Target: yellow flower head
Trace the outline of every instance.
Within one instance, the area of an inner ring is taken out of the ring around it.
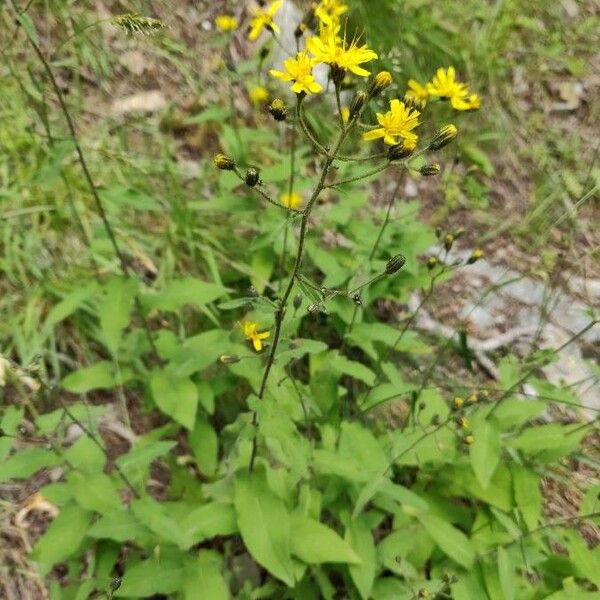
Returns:
[[[283,81],[292,82],[291,90],[296,93],[317,93],[322,90],[322,86],[314,80],[312,73],[313,62],[306,51],[302,51],[293,58],[289,58],[284,61],[285,72],[275,70],[271,70],[270,74],[274,77]]]
[[[238,28],[239,24],[237,19],[233,16],[229,15],[220,15],[215,18],[215,24],[217,28],[221,31],[226,32],[232,31]]]
[[[426,105],[429,95],[427,87],[422,85],[414,79],[410,79],[408,82],[408,88],[405,94],[405,98],[422,107]]]
[[[260,9],[256,12],[250,23],[250,31],[247,38],[253,41],[257,40],[264,28],[274,32],[279,32],[279,28],[274,21],[274,16],[283,4],[283,0],[274,0],[266,10]]]
[[[369,71],[359,66],[364,63],[378,58],[378,55],[366,45],[360,46],[355,38],[349,43],[344,39],[340,39],[338,35],[339,27],[329,27],[325,26],[321,28],[319,37],[315,36],[308,39],[306,44],[308,49],[313,55],[317,63],[322,62],[339,68],[344,71],[349,71],[357,75],[365,77],[369,76]]]
[[[258,323],[253,322],[249,321],[244,321],[242,324],[243,332],[246,339],[252,343],[253,347],[256,352],[260,352],[263,347],[262,340],[266,339],[270,337],[270,332],[258,332]]]
[[[377,119],[380,127],[367,132],[363,135],[363,139],[367,141],[383,138],[385,143],[389,145],[394,145],[398,142],[397,138],[402,138],[406,147],[410,149],[415,148],[418,136],[411,131],[420,124],[418,119],[420,112],[406,107],[400,100],[395,99],[390,102],[390,110],[386,113],[377,113]]]
[[[328,26],[337,25],[341,16],[348,11],[348,6],[338,0],[321,0],[314,10],[315,14],[322,24]]]
[[[258,85],[250,88],[249,93],[250,100],[255,104],[259,104],[268,100],[269,96],[268,90],[262,86]]]
[[[303,203],[303,199],[301,195],[295,192],[290,193],[285,193],[280,196],[280,204],[288,208],[294,209],[298,209]]]
[[[477,110],[480,106],[480,100],[476,94],[470,94],[468,85],[464,83],[460,83],[456,81],[456,75],[454,67],[450,66],[448,69],[440,68],[437,71],[431,82],[427,84],[427,91],[430,96],[436,96],[442,98],[449,99],[453,108],[460,111]]]

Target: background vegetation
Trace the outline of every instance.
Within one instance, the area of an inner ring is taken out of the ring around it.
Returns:
[[[470,267],[428,269],[430,255],[444,256],[435,232],[460,234],[454,248],[463,257],[479,246],[493,264],[528,276],[551,290],[571,290],[571,281],[598,282],[598,148],[600,8],[596,2],[437,2],[404,1],[352,2],[351,21],[381,55],[376,67],[394,73],[393,95],[402,95],[410,76],[425,82],[438,66],[452,64],[483,98],[482,111],[456,118],[461,136],[436,157],[443,169],[436,180],[406,174],[389,223],[385,212],[400,171],[327,193],[312,222],[303,274],[319,288],[347,288],[382,272],[392,255],[404,254],[405,268],[363,290],[360,309],[345,297],[323,302],[320,289],[297,285],[301,304],[289,311],[284,340],[266,396],[256,401],[265,357],[252,351],[237,323],[249,318],[272,332],[275,304],[290,267],[296,221],[261,201],[234,176],[214,169],[213,154],[225,150],[242,166],[259,164],[262,178],[277,193],[287,190],[290,169],[289,126],[274,123],[262,104],[250,101],[249,90],[260,82],[275,96],[284,89],[259,74],[261,45],[246,42],[243,28],[232,36],[214,31],[214,16],[232,9],[247,23],[245,6],[223,2],[33,2],[0,7],[0,268],[0,597],[12,598],[170,597],[175,598],[444,598],[537,599],[598,598],[600,585],[597,422],[572,386],[546,380],[542,368],[563,358],[552,349],[536,343],[499,345],[480,362],[467,317],[456,310]],[[296,190],[306,195],[314,186],[316,159],[306,141],[298,141]],[[125,13],[142,13],[166,25],[151,35],[128,33],[109,19]],[[318,139],[331,139],[336,126],[329,104],[314,103],[306,115]],[[417,293],[442,329],[424,330],[412,303]],[[580,296],[590,306],[574,343],[594,328],[594,297]],[[583,360],[598,378],[597,347],[583,342]],[[363,168],[341,163],[335,178],[351,178]],[[539,304],[539,331],[552,315],[552,303]],[[255,432],[259,450],[255,470],[247,470]],[[482,303],[495,288],[481,283],[473,302]],[[431,133],[450,118],[439,112],[429,125]],[[221,355],[239,355],[242,361],[223,365]]]

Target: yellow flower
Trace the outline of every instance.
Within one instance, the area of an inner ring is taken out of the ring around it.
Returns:
[[[314,11],[321,23],[328,26],[337,25],[342,14],[348,11],[348,6],[338,0],[321,0]]]
[[[419,82],[414,79],[410,79],[408,82],[408,89],[405,94],[405,98],[409,100],[422,107],[424,107],[429,97],[429,94],[426,86],[421,85]]]
[[[258,332],[258,323],[253,322],[249,321],[243,321],[242,326],[245,338],[252,343],[253,347],[256,352],[260,352],[263,347],[262,340],[266,339],[270,337],[270,332]]]
[[[252,102],[256,104],[259,104],[266,101],[269,97],[268,90],[262,86],[258,85],[250,88],[249,91],[249,96]]]
[[[439,68],[436,73],[431,82],[427,84],[427,91],[430,96],[436,96],[442,98],[449,99],[453,108],[460,111],[475,110],[480,107],[480,100],[476,94],[470,94],[468,85],[464,83],[460,83],[456,81],[456,75],[454,67],[450,66],[447,70],[443,68]]]
[[[292,194],[285,193],[280,196],[280,204],[288,208],[294,209],[298,209],[303,203],[303,199],[301,195],[295,192],[290,193]]]
[[[247,37],[252,41],[257,40],[264,28],[276,33],[279,32],[279,28],[273,18],[274,16],[283,4],[283,0],[274,0],[265,11],[261,9],[256,12],[250,23],[250,31]]]
[[[339,68],[344,71],[349,71],[357,75],[365,77],[369,75],[367,70],[358,65],[378,58],[378,55],[366,45],[359,46],[356,38],[349,43],[344,39],[342,40],[337,36],[339,28],[333,27],[322,27],[319,37],[315,36],[308,39],[306,44],[308,49],[315,58],[315,62],[322,62]]]
[[[395,99],[390,102],[390,110],[386,113],[377,113],[377,119],[380,127],[365,133],[362,138],[367,141],[383,138],[385,143],[389,145],[393,145],[397,143],[399,137],[403,139],[407,149],[415,148],[418,136],[411,131],[420,124],[418,118],[421,112],[407,108],[399,99]]]
[[[292,82],[291,90],[298,94],[303,92],[308,93],[318,93],[323,87],[315,81],[312,75],[312,70],[313,62],[306,51],[302,51],[294,58],[289,58],[284,61],[285,72],[274,70],[270,70],[270,74],[274,77],[283,81]]]
[[[215,18],[215,24],[217,28],[221,31],[226,32],[232,31],[238,28],[239,24],[237,19],[233,16],[229,15],[220,15]]]

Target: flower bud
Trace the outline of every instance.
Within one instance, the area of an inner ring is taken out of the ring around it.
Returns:
[[[441,236],[443,232],[441,227],[437,226],[439,227],[436,227],[435,232],[436,237],[438,240]]]
[[[375,97],[392,84],[392,78],[391,74],[387,71],[382,71],[377,73],[373,79],[369,91],[370,97]]]
[[[362,300],[360,295],[357,291],[352,297],[352,299],[355,305],[358,306],[362,306]]]
[[[429,257],[426,264],[427,264],[427,268],[430,270],[433,270],[438,264],[438,260],[436,257],[432,256],[430,257]]]
[[[250,187],[256,186],[259,181],[260,172],[258,168],[254,167],[249,167],[246,172],[244,178],[245,183]]]
[[[471,434],[467,434],[463,439],[463,440],[465,444],[470,445],[474,443],[475,439],[473,435]]]
[[[429,149],[435,151],[440,149],[452,142],[456,138],[458,134],[458,130],[456,126],[452,124],[449,124],[444,126],[438,131],[429,145]]]
[[[473,250],[470,256],[467,261],[467,264],[472,264],[478,261],[478,260],[482,258],[483,254],[483,253],[480,249],[477,249]]]
[[[406,146],[404,142],[401,142],[390,147],[388,151],[387,157],[389,161],[401,160],[408,157],[413,153],[414,149]]]
[[[287,108],[283,100],[279,98],[275,98],[271,103],[268,110],[273,117],[276,121],[284,121],[287,116]]]
[[[349,120],[354,119],[359,113],[365,104],[367,100],[367,94],[363,91],[357,91],[352,100],[349,107]]]
[[[477,394],[475,393],[473,393],[469,395],[466,400],[467,402],[473,404],[473,403],[477,403],[479,399]]]
[[[234,364],[240,361],[240,357],[237,355],[228,355],[224,354],[219,357],[219,362],[226,365],[230,364]]]
[[[111,592],[113,592],[117,591],[120,587],[122,583],[122,579],[120,577],[116,577],[111,580],[110,584],[110,588]]]
[[[420,174],[424,176],[432,176],[437,175],[440,171],[440,165],[436,163],[431,163],[433,164],[427,164],[422,166],[419,170]]]
[[[444,236],[443,244],[446,251],[450,251],[452,247],[455,240],[455,236],[449,233]]]
[[[296,294],[293,300],[293,306],[296,311],[301,307],[303,298],[301,294]]]
[[[460,409],[464,404],[464,399],[461,397],[454,397],[453,401],[453,405],[456,409]]]
[[[405,265],[406,259],[402,254],[398,254],[391,258],[387,263],[385,268],[385,272],[387,275],[391,275],[395,273],[401,269]]]
[[[216,167],[222,170],[234,170],[236,165],[234,160],[227,156],[219,152],[214,158],[214,163]]]
[[[259,57],[260,61],[264,61],[267,57],[269,54],[269,49],[267,46],[263,46],[260,51],[259,53]]]
[[[343,82],[346,74],[344,70],[333,63],[330,70],[331,79],[336,87],[339,87]]]

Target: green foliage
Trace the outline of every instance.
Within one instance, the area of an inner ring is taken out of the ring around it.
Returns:
[[[72,162],[74,140],[59,142],[25,133],[32,119],[37,132],[45,122],[57,140],[67,135],[63,117],[35,69],[18,74],[22,85],[1,82],[11,99],[2,109],[15,117],[0,122],[6,175],[1,197],[28,198],[26,221],[3,225],[2,264],[8,289],[0,304],[14,315],[0,324],[2,356],[12,356],[0,411],[0,484],[19,482],[52,468],[57,481],[43,484],[39,493],[59,510],[29,555],[50,582],[59,563],[66,567],[60,586],[52,583],[52,599],[140,598],[161,595],[179,599],[348,598],[352,600],[412,599],[429,596],[521,600],[595,597],[600,586],[598,549],[590,549],[572,525],[582,519],[598,524],[597,486],[588,489],[577,520],[554,520],[544,510],[541,484],[545,478],[558,478],[565,461],[582,452],[593,425],[544,421],[544,414],[578,399],[568,390],[538,379],[537,366],[555,358],[551,352],[528,362],[513,357],[502,359],[497,390],[475,374],[466,336],[460,349],[413,329],[412,315],[398,315],[414,291],[433,289],[460,265],[443,265],[444,252],[434,231],[416,216],[420,203],[392,198],[392,218],[370,201],[364,162],[338,160],[331,181],[357,180],[324,190],[309,223],[308,234],[299,237],[302,216],[261,202],[232,172],[216,173],[207,159],[196,178],[185,182],[181,167],[172,157],[173,139],[150,123],[121,126],[147,139],[147,157],[107,134],[95,144],[90,134],[82,140],[111,230],[97,213],[79,163]],[[290,122],[277,129],[263,112],[249,115],[245,126],[230,106],[195,107],[182,126],[198,128],[242,167],[259,163],[266,190],[276,190],[275,203],[290,187]],[[415,73],[393,72],[402,85],[453,56],[448,27],[420,27],[430,22],[429,7],[408,1],[415,17],[399,24],[406,55],[415,55]],[[63,62],[75,72],[111,73],[112,55],[90,26],[89,39],[99,43],[76,47]],[[319,174],[311,144],[296,131],[294,188],[308,200]],[[470,136],[458,146],[458,155],[489,179],[496,169],[485,148],[490,138]],[[336,120],[323,100],[307,105],[307,122],[319,140],[334,140]],[[390,42],[384,17],[397,15],[397,2],[382,2],[382,11],[356,12],[369,32],[380,32],[383,50]],[[165,36],[152,41],[152,49],[176,65],[185,50]],[[86,28],[85,17],[70,2],[57,2],[56,19],[72,14],[76,29]],[[244,336],[245,320],[269,335],[258,352]],[[259,65],[256,58],[229,74],[237,90]],[[383,276],[388,260],[402,251],[406,266],[392,276]],[[24,13],[18,19],[30,40],[39,43],[34,21]],[[473,176],[469,195],[487,203],[487,187]],[[434,247],[441,260],[437,270],[428,269],[422,257]],[[394,168],[394,178],[424,162],[420,156]],[[124,254],[128,273],[124,273],[111,242],[111,232]],[[503,19],[493,37],[505,44],[510,38]],[[347,151],[363,152],[357,135],[347,143]],[[522,395],[523,384],[538,390],[538,400]],[[37,391],[27,386],[27,376],[42,385]],[[373,100],[375,110],[382,110],[387,100]],[[300,238],[305,252],[295,262]],[[424,139],[436,131],[430,120]],[[281,302],[291,281],[289,302]]]

